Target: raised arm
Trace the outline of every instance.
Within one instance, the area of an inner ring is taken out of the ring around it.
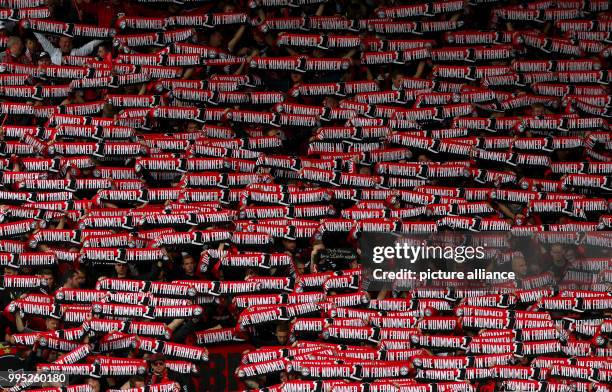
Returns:
[[[100,45],[103,41],[101,40],[93,40],[84,45],[79,48],[76,48],[71,51],[71,55],[78,56],[85,56],[90,54],[96,46]]]
[[[23,331],[27,328],[26,327],[19,313],[19,311],[18,310],[15,314],[15,323],[17,331],[20,333],[25,332]]]
[[[231,54],[234,51],[235,47],[238,43],[242,37],[245,31],[246,27],[245,25],[242,25],[236,32],[234,36],[230,41],[228,44],[228,49]]]
[[[55,47],[43,34],[36,32],[34,32],[34,34],[37,39],[44,50],[50,54],[51,58],[55,52],[59,51],[59,48]]]

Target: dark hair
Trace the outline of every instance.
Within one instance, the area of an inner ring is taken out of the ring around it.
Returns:
[[[83,266],[79,266],[79,267],[74,268],[75,272],[78,273],[82,273],[86,275],[87,275],[87,268],[86,270]]]
[[[392,73],[392,79],[394,79],[399,76],[404,76],[405,74],[406,73],[402,70],[394,70]]]
[[[289,332],[290,329],[288,324],[286,323],[279,323],[276,328],[276,332]]]
[[[108,52],[110,52],[112,49],[110,44],[106,43],[102,43],[97,47],[99,48],[103,48]]]
[[[62,276],[62,283],[65,283],[70,279],[77,275],[77,271],[74,269],[68,269],[67,272],[66,270]]]
[[[134,387],[136,382],[144,382],[145,380],[143,376],[136,375],[131,377],[130,377],[128,381],[129,382],[129,386],[133,388]]]

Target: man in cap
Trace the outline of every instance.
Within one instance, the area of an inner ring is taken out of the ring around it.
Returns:
[[[36,65],[43,66],[51,65],[51,58],[48,52],[44,51],[40,51],[35,57],[35,59]]]

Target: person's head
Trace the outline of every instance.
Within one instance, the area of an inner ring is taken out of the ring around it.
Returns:
[[[338,99],[335,97],[327,96],[329,97],[325,97],[323,101],[323,105],[331,108],[335,108],[338,107]]]
[[[325,56],[326,52],[320,49],[316,48],[317,49],[312,50],[311,55],[315,58],[321,58]]]
[[[189,254],[185,253],[183,254],[182,263],[182,268],[184,273],[188,275],[193,275],[195,271],[195,259]]]
[[[257,45],[265,45],[265,33],[262,32],[256,29],[255,31],[254,29],[253,38],[254,40]]]
[[[568,248],[565,252],[565,258],[568,262],[573,263],[577,261],[578,257],[576,251],[576,249],[572,248]]]
[[[394,72],[392,78],[392,85],[394,89],[401,89],[402,85],[402,81],[405,75],[401,72]]]
[[[361,174],[372,175],[372,172],[370,167],[366,166],[361,166],[358,171],[360,175]]]
[[[522,278],[526,276],[528,272],[527,264],[525,259],[523,255],[519,254],[513,256],[512,261],[512,270],[516,275],[517,277]]]
[[[211,33],[209,41],[209,45],[213,47],[221,47],[223,43],[223,36],[221,32],[217,30],[215,30]]]
[[[105,104],[104,104],[102,112],[103,117],[114,117],[115,115],[115,110],[113,106],[107,103]]]
[[[44,52],[40,52],[36,57],[36,64],[39,65],[49,65],[51,64],[51,60],[50,55],[46,52],[42,51]]]
[[[541,103],[537,103],[533,105],[532,106],[532,111],[534,116],[542,115],[545,114],[545,107]]]
[[[59,352],[54,350],[51,350],[47,352],[47,356],[46,359],[48,362],[52,362],[56,361],[59,357]],[[44,357],[44,354],[43,355]]]
[[[279,376],[281,383],[287,382],[289,380],[289,376],[288,373],[289,372],[283,371],[281,372],[280,372]]]
[[[63,36],[59,38],[58,44],[60,51],[61,49],[62,54],[67,55],[72,51],[73,46],[73,42],[72,38],[64,36]]]
[[[34,53],[38,51],[39,49],[39,45],[35,38],[33,37],[29,37],[25,39],[25,46],[28,51],[32,53]]]
[[[429,162],[432,160],[425,154],[419,154],[417,158],[418,162]]]
[[[77,279],[78,274],[76,270],[72,269],[69,269],[64,273],[63,278],[63,287],[66,288],[74,289],[79,287],[78,284],[78,277]]]
[[[303,74],[299,72],[291,72],[291,80],[294,84],[301,83],[303,80]]]
[[[246,268],[245,271],[245,279],[247,279],[253,276],[257,276],[257,273],[255,269],[253,268]]]
[[[294,240],[283,238],[282,241],[283,246],[285,250],[286,251],[293,252],[296,250],[297,246],[297,242]]]
[[[277,340],[279,344],[284,345],[288,342],[289,328],[288,324],[284,323],[282,323],[277,325],[276,330],[276,334]]]
[[[18,274],[18,270],[14,268],[7,266],[5,266],[4,269],[4,275],[16,275]]]
[[[82,287],[84,286],[87,278],[86,272],[83,268],[79,268],[76,270],[77,274],[76,279],[77,287],[81,288]]]
[[[22,41],[20,37],[14,36],[12,36],[8,38],[7,46],[12,56],[16,57],[20,56],[23,52],[24,46]]]
[[[194,132],[198,130],[199,128],[198,123],[194,121],[189,121],[188,123],[187,121],[186,131],[189,132]]]
[[[116,263],[114,266],[117,277],[123,278],[127,277],[128,272],[128,268],[126,264],[124,263]]]
[[[161,375],[164,371],[166,368],[165,359],[164,355],[156,354],[151,357],[151,370],[154,374],[159,375]]]
[[[553,263],[557,266],[562,266],[565,262],[564,256],[565,252],[563,245],[559,244],[553,244],[550,248],[550,252],[549,252]]]
[[[48,287],[52,288],[55,284],[55,277],[52,270],[48,269],[43,269],[40,273],[41,276],[47,281]]]
[[[45,325],[47,330],[49,331],[53,331],[58,330],[60,325],[59,320],[51,317],[47,317],[45,320]]]
[[[88,377],[86,380],[86,383],[92,388],[93,392],[101,392],[101,384],[100,380],[92,377]]]
[[[253,390],[259,389],[260,385],[258,381],[257,380],[252,378],[248,378],[243,381],[245,385],[249,388]]]
[[[99,59],[104,60],[106,57],[111,51],[110,46],[106,44],[100,44],[97,51],[97,55]]]
[[[226,4],[223,9],[223,12],[226,13],[236,12],[236,6],[233,4]]]
[[[130,388],[137,388],[144,387],[145,385],[145,381],[143,377],[141,376],[132,376],[129,380],[129,384]]]

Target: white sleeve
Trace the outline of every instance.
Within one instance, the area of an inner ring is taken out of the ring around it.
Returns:
[[[91,41],[79,48],[76,48],[71,51],[71,55],[78,56],[86,56],[90,54],[96,46],[100,45],[103,41],[101,40],[94,40],[92,41]]]
[[[57,65],[61,65],[62,56],[60,49],[56,47],[41,33],[35,32],[34,34],[44,50],[48,53],[51,59],[52,63]]]
[[[44,50],[51,56],[52,56],[54,51],[59,51],[59,48],[56,48],[43,34],[36,32],[34,34]]]

